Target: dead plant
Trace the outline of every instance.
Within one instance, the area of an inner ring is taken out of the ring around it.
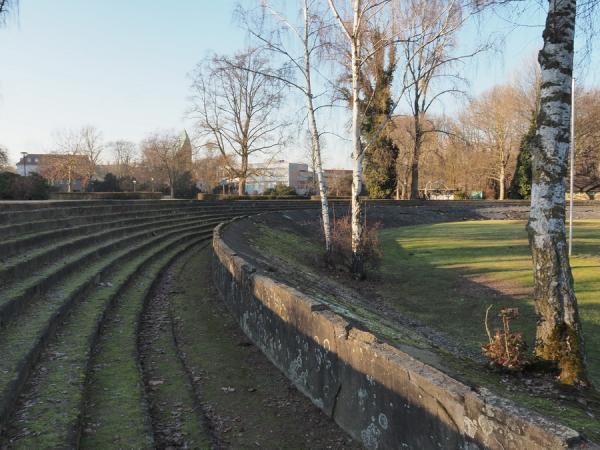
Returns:
[[[527,345],[521,332],[513,332],[510,328],[510,322],[518,318],[519,314],[518,308],[505,308],[500,310],[499,317],[501,319],[503,328],[495,330],[495,334],[492,336],[489,325],[489,313],[492,308],[492,304],[486,309],[485,322],[485,326],[489,341],[488,343],[481,346],[483,354],[490,359],[490,365],[503,368],[514,371],[521,370],[530,362],[527,353]]]

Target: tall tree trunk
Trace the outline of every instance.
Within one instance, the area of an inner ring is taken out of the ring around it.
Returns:
[[[561,382],[569,384],[589,385],[586,373],[583,336],[574,289],[565,235],[565,182],[569,145],[571,108],[570,103],[573,62],[576,0],[549,0],[549,9],[543,37],[544,45],[538,57],[541,68],[541,100],[536,137],[532,147],[532,174],[531,210],[527,228],[533,258],[535,306],[539,317],[536,334],[536,353],[541,359],[558,362]]]
[[[327,186],[323,171],[321,153],[320,138],[316,120],[312,93],[311,72],[311,68],[309,48],[309,21],[308,0],[304,0],[303,6],[304,20],[304,54],[306,85],[306,93],[310,132],[311,132],[313,157],[317,174],[319,191],[321,202],[321,211],[326,252],[325,256],[326,260],[330,259],[332,245],[331,242],[331,228],[329,214],[328,193]]]
[[[419,165],[420,155],[423,139],[423,133],[421,127],[419,112],[418,97],[415,98],[415,107],[417,112],[414,116],[415,135],[412,159],[411,168],[411,186],[410,199],[415,200],[420,198],[419,191]]]
[[[420,199],[419,190],[419,152],[420,150],[416,148],[416,142],[412,160],[411,167],[411,179],[410,200]]]
[[[499,200],[504,200],[505,198],[505,169],[504,158],[501,162],[500,168],[499,179]]]
[[[359,81],[360,66],[361,40],[360,20],[361,16],[361,0],[353,0],[353,28],[351,48],[352,54],[351,65],[352,63],[352,146],[353,174],[351,208],[352,212],[351,217],[351,232],[352,236],[351,240],[352,254],[352,272],[355,278],[364,278],[363,235],[362,206],[360,202],[360,196],[362,188],[362,175],[364,155],[360,138],[361,129],[359,111],[359,94],[360,90]]]
[[[243,150],[242,153],[241,169],[238,178],[239,179],[238,186],[238,195],[242,196],[246,194],[246,185],[248,170],[248,155],[247,151]]]

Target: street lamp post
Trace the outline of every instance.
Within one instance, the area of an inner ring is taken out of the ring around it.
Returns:
[[[154,192],[154,179],[152,176],[151,181],[151,190],[153,194]]]
[[[27,152],[21,152],[21,153],[23,157],[23,170],[24,176],[28,176],[27,175],[26,158],[28,154]]]
[[[134,178],[133,183],[133,192],[136,192],[136,184],[137,182]]]
[[[570,191],[569,224],[568,253],[570,257],[572,253],[573,229],[573,219],[574,197],[574,179],[575,171],[574,173],[575,155],[575,80],[574,76],[572,79],[571,106],[571,117],[570,132],[571,136],[570,155]]]

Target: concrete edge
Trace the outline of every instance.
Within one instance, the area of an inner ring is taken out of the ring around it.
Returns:
[[[256,269],[224,242],[222,234],[229,221],[216,226],[213,235],[215,283],[224,300],[246,334],[295,385],[338,424],[367,448],[486,448],[497,449],[516,448],[539,449],[570,448],[600,448],[594,444],[584,441],[578,432],[484,390],[476,391],[436,369],[387,344],[379,342],[373,334],[353,327],[341,316],[333,312],[325,305],[289,286],[257,273]]]

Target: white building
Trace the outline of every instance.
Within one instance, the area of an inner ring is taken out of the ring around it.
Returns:
[[[282,160],[269,163],[263,163],[251,164],[251,170],[256,173],[248,177],[246,183],[246,192],[249,194],[261,194],[270,188],[274,188],[278,185],[288,186],[294,188],[299,195],[305,195],[311,192],[313,185],[313,172],[309,171],[307,163],[292,163]]]
[[[17,173],[22,176],[25,176],[32,173],[39,173],[40,169],[40,163],[44,156],[43,154],[27,154],[18,161],[16,165]]]

